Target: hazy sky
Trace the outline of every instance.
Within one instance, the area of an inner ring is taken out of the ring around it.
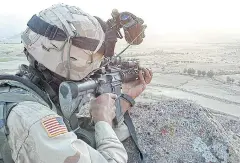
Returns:
[[[240,0],[150,0],[146,1],[138,0],[122,0],[118,1],[114,0],[64,0],[57,0],[1,0],[0,11],[0,32],[9,31],[5,28],[10,28],[13,32],[24,30],[24,26],[30,17],[34,14],[45,8],[57,3],[65,3],[71,5],[75,5],[79,7],[90,14],[99,16],[105,20],[110,17],[111,10],[116,7],[120,11],[129,11],[143,18],[148,26],[147,32],[154,33],[161,33],[174,32],[178,33],[199,30],[217,30],[240,31]]]

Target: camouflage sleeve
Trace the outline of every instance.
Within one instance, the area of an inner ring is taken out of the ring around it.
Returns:
[[[59,163],[108,163],[122,163],[127,162],[127,154],[124,147],[109,124],[105,122],[98,122],[95,127],[96,133],[97,151],[83,141],[77,138],[77,136],[72,132],[68,132],[62,118],[48,108],[38,103],[32,102],[23,102],[14,107],[8,118],[7,124],[10,132],[8,138],[9,144],[12,150],[12,157],[15,162],[36,163],[44,162]]]
[[[121,142],[125,140],[129,137],[130,137],[129,129],[128,128],[124,122],[123,122],[118,126],[113,128],[113,129],[115,132],[118,138]]]

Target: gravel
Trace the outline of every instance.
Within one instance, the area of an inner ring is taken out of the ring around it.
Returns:
[[[207,109],[188,101],[163,97],[156,102],[138,102],[135,107],[131,111],[131,116],[135,125],[140,145],[146,157],[145,163],[215,163],[240,163],[240,118]],[[123,142],[129,155],[129,163],[135,163],[139,162],[136,148],[130,138],[129,138]]]

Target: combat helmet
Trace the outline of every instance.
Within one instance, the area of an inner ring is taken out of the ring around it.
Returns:
[[[41,11],[37,14],[32,16],[32,17],[27,24],[27,29],[21,34],[21,39],[25,49],[25,54],[36,61],[40,65],[55,73],[60,76],[69,80],[74,80],[76,81],[81,80],[94,70],[99,67],[104,56],[104,46],[105,34],[99,22],[96,18],[81,10],[80,8],[63,4],[57,4]]]

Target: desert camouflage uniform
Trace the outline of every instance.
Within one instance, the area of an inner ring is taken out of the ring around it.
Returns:
[[[18,87],[10,90],[12,92],[18,93],[22,95],[27,95],[29,99],[21,101],[12,109],[7,120],[7,126],[9,130],[8,140],[12,153],[13,160],[18,163],[24,162],[25,163],[75,163],[80,162],[82,163],[93,162],[105,163],[103,162],[122,163],[127,162],[127,154],[125,149],[121,142],[130,135],[128,129],[124,124],[120,130],[120,128],[113,130],[110,125],[105,122],[98,122],[95,127],[96,132],[95,137],[97,146],[96,150],[92,148],[81,140],[77,139],[77,136],[72,132],[68,132],[62,118],[49,108],[34,92],[28,91],[28,88]],[[62,4],[58,4],[44,10],[33,16],[28,23],[28,27],[22,34],[21,38],[25,48],[25,53],[29,61],[31,66],[38,64],[38,68],[42,71],[48,70],[55,73],[60,76],[75,81],[79,81],[86,77],[91,72],[99,67],[103,58],[104,49],[105,35],[101,25],[97,19],[77,7]],[[92,46],[86,43],[86,39],[92,41]],[[0,109],[1,107],[1,102],[7,102],[3,100],[6,96],[4,95],[0,101]],[[0,86],[0,97],[1,95],[1,84]]]
[[[125,125],[114,130],[112,128],[108,123],[101,121],[95,124],[95,130],[96,150],[83,141],[77,138],[74,132],[68,132],[67,128],[63,121],[63,118],[59,116],[56,112],[50,109],[35,92],[30,92],[24,89],[17,87],[11,87],[11,89],[5,87],[0,87],[2,91],[0,95],[4,92],[7,97],[7,92],[16,93],[23,95],[29,95],[29,100],[20,102],[13,108],[8,117],[7,122],[7,126],[9,130],[8,140],[12,153],[13,160],[17,163],[89,163],[103,162],[120,163],[127,162],[127,154],[125,149],[120,140],[124,140],[126,138],[126,134],[121,134],[128,131]],[[50,127],[55,127],[53,131],[47,124],[54,124],[55,126],[50,125]],[[120,133],[117,137],[116,133]]]

